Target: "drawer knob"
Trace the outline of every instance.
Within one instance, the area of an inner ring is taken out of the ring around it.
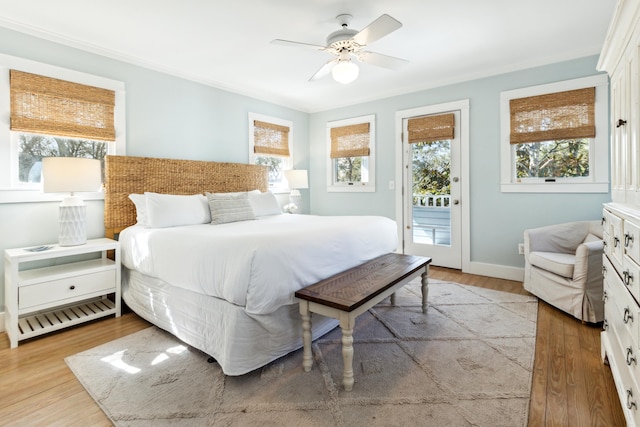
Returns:
[[[631,400],[631,399],[633,396],[631,389],[627,389],[627,403],[626,405],[628,409],[637,408],[636,402]]]
[[[626,364],[629,366],[633,363],[637,364],[636,358],[634,357],[633,356],[632,350],[629,346],[627,349],[626,356]]]
[[[629,247],[630,243],[633,243],[634,239],[634,236],[629,234],[630,233],[625,233],[625,247]]]
[[[626,125],[627,121],[622,119],[618,119],[616,123],[616,127],[618,128],[622,126]]]
[[[614,237],[614,247],[617,248],[620,242],[619,238],[618,237]]]
[[[626,286],[630,286],[632,284],[633,280],[633,274],[627,270],[626,269],[623,273],[624,278],[624,282]]]
[[[75,289],[75,285],[71,285],[69,288],[70,290],[74,290]]]
[[[633,321],[633,317],[630,312],[629,308],[625,308],[623,318],[623,322],[626,324],[630,322],[628,321]]]

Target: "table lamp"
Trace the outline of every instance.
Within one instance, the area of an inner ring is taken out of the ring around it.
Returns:
[[[285,170],[284,173],[286,179],[287,179],[289,188],[291,189],[290,196],[290,203],[294,205],[296,209],[300,206],[301,202],[301,194],[298,189],[304,189],[308,188],[308,179],[307,170]]]
[[[68,157],[48,157],[42,159],[42,171],[43,193],[69,193],[70,195],[64,198],[59,208],[59,246],[71,246],[86,244],[86,206],[83,200],[73,193],[80,192],[95,192],[101,189],[101,165],[99,160],[95,159]]]

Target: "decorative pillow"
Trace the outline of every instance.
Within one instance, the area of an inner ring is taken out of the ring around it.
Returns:
[[[248,197],[251,204],[256,217],[259,217],[273,215],[282,214],[282,210],[274,194],[268,191],[264,193],[249,193]]]
[[[206,193],[211,213],[211,224],[222,224],[232,222],[248,220],[255,220],[255,215],[253,209],[249,201],[247,192],[241,193]]]
[[[137,225],[148,226],[147,214],[146,205],[146,198],[144,194],[131,194],[127,197],[134,203],[136,210],[136,217]]]
[[[148,226],[154,228],[161,228],[208,223],[211,219],[207,200],[204,196],[199,194],[193,195],[176,195],[145,192],[147,217]]]

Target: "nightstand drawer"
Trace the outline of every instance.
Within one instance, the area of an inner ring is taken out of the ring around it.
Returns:
[[[71,302],[90,297],[92,293],[103,293],[108,290],[116,288],[116,269],[109,270],[49,281],[26,286],[22,286],[18,288],[19,310],[36,307],[46,308],[50,306],[64,304],[66,301]]]

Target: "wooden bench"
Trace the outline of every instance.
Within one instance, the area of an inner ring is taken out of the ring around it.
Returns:
[[[310,371],[312,366],[311,333],[311,313],[315,313],[339,320],[342,332],[343,376],[343,384],[346,391],[351,391],[354,383],[353,366],[353,339],[352,335],[356,317],[391,295],[391,303],[395,306],[395,292],[413,279],[421,275],[422,305],[423,314],[427,312],[428,278],[428,269],[432,258],[389,253],[326,279],[295,292],[295,296],[299,299],[299,306],[302,319],[303,339],[303,367],[306,372]]]

